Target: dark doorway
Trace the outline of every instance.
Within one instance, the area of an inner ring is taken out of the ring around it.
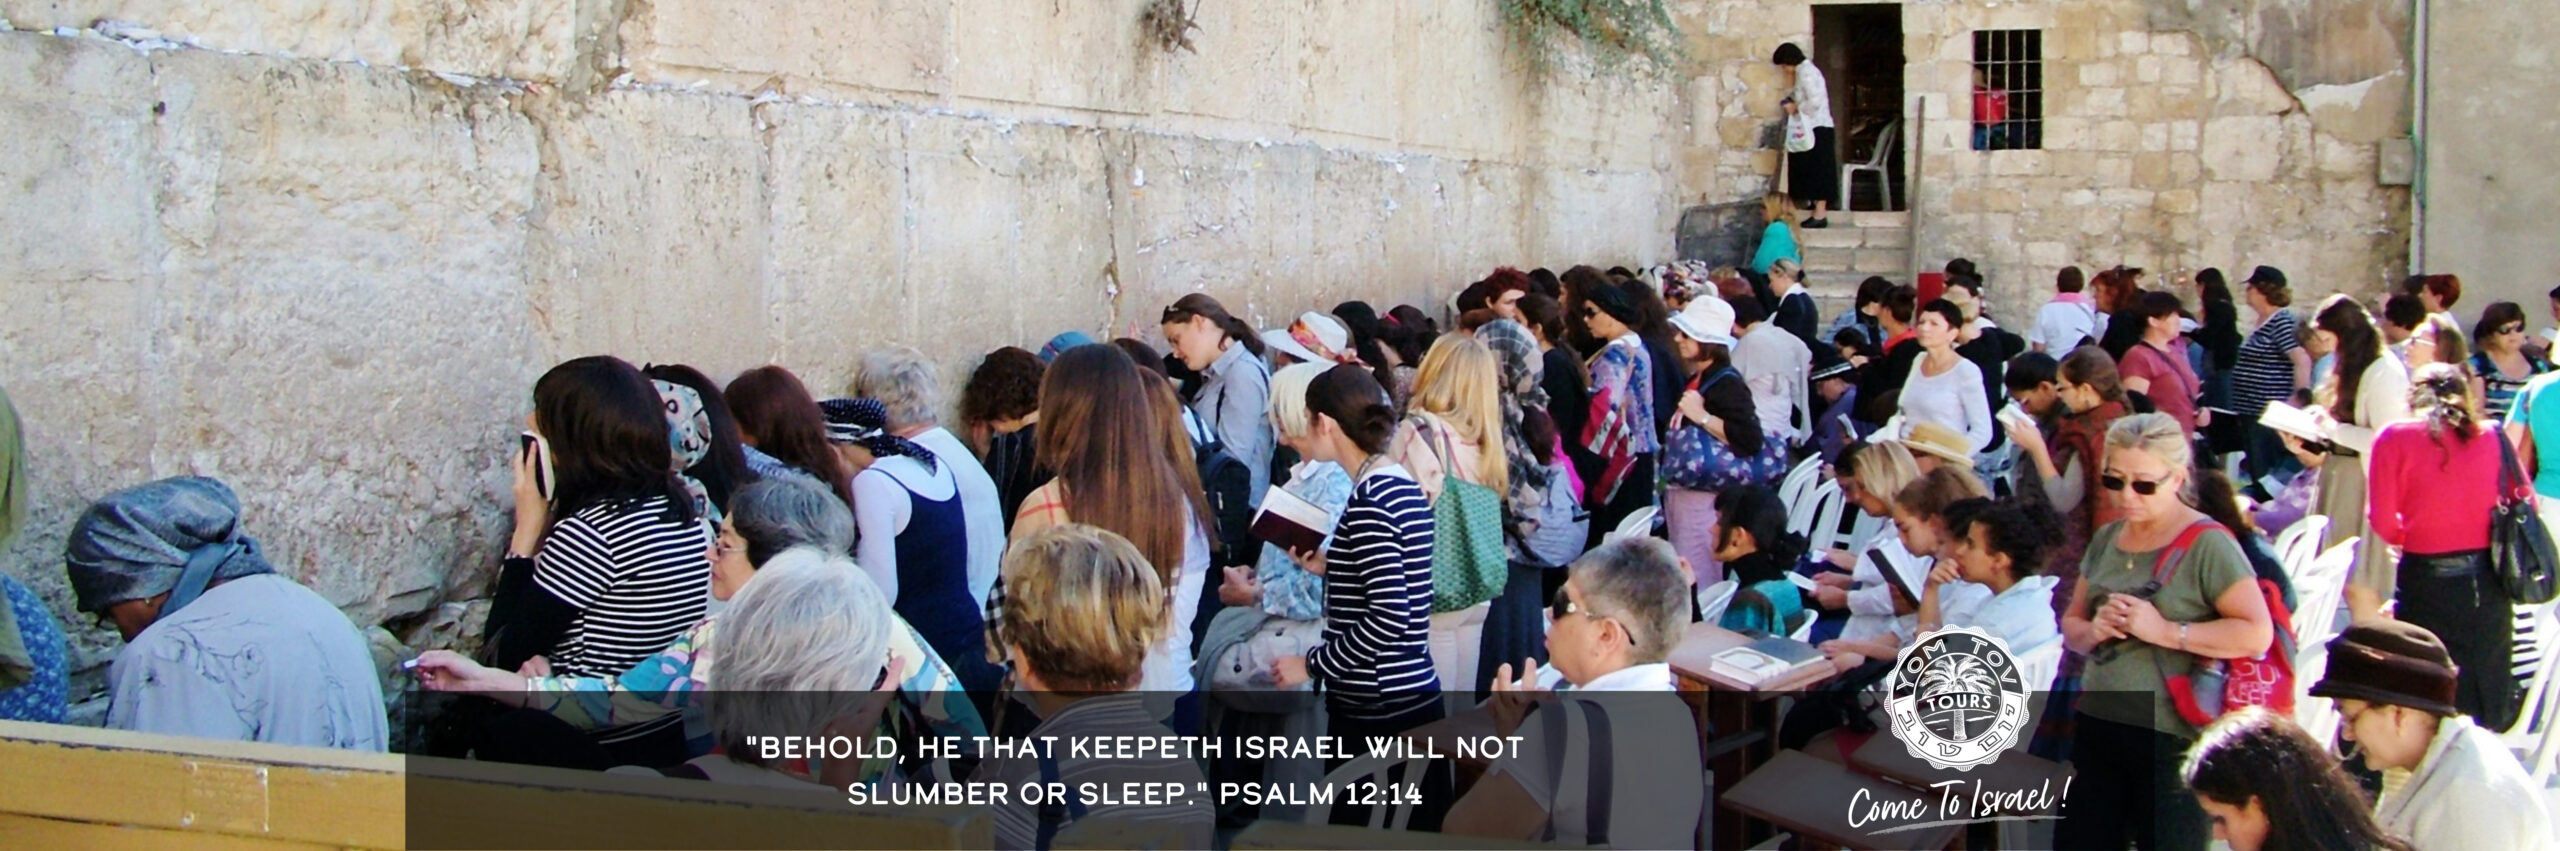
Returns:
[[[1813,60],[1826,75],[1832,103],[1842,167],[1875,163],[1879,148],[1884,148],[1883,169],[1889,180],[1879,182],[1872,172],[1861,172],[1848,184],[1851,210],[1904,210],[1908,190],[1903,159],[1909,129],[1903,124],[1905,55],[1901,5],[1895,4],[1815,5],[1813,8]],[[1889,182],[1892,188],[1889,197],[1881,185]]]

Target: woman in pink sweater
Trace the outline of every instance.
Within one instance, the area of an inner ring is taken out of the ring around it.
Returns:
[[[2504,445],[2491,426],[2478,422],[2468,379],[2457,366],[2429,363],[2413,376],[2409,399],[2419,419],[2385,426],[2375,438],[2370,461],[2368,517],[2370,532],[2403,552],[2397,567],[2396,619],[2428,629],[2441,637],[2460,670],[2456,706],[2487,729],[2506,729],[2514,716],[2511,663],[2512,605],[2488,560],[2490,515],[2501,495]]]

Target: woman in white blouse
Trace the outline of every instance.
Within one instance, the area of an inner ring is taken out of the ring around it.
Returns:
[[[2379,618],[2382,603],[2393,598],[2396,588],[2396,560],[2387,544],[2368,530],[2366,519],[2366,469],[2374,439],[2383,426],[2416,418],[2409,403],[2410,376],[2404,364],[2385,354],[2379,332],[2362,305],[2344,294],[2331,296],[2321,303],[2313,324],[2314,342],[2335,354],[2339,365],[2320,383],[2312,413],[2328,429],[2330,439],[2315,498],[2315,512],[2330,517],[2330,526],[2321,545],[2324,549],[2354,538],[2359,539],[2357,554],[2345,595],[2355,623]],[[2286,435],[2288,446],[2300,442]]]
[[[1825,78],[1800,47],[1791,42],[1778,46],[1771,61],[1784,68],[1791,94],[1781,103],[1788,116],[1790,136],[1787,167],[1789,192],[1798,205],[1809,205],[1814,213],[1799,226],[1814,229],[1827,228],[1827,213],[1832,199],[1838,194],[1838,165],[1836,133]]]
[[[1901,415],[1909,422],[1933,422],[1965,435],[1968,453],[1978,453],[1990,442],[1994,427],[1980,368],[1956,352],[1957,339],[1964,322],[1960,308],[1941,298],[1922,307],[1912,327],[1921,351],[1899,396]]]

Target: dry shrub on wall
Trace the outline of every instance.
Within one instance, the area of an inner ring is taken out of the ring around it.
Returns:
[[[1633,61],[1640,72],[1659,75],[1677,70],[1683,55],[1678,30],[1662,0],[1496,0],[1508,30],[1533,71],[1544,73],[1579,55],[1599,69],[1616,69]],[[1568,49],[1579,44],[1580,51]]]
[[[1142,14],[1142,26],[1150,40],[1169,53],[1177,50],[1197,53],[1190,34],[1200,29],[1196,17],[1200,0],[1192,0],[1187,4],[1182,0],[1153,0]]]

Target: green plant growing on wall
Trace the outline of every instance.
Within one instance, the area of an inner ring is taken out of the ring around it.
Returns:
[[[1581,44],[1580,54],[1600,69],[1615,69],[1633,62],[1644,72],[1659,74],[1676,70],[1682,57],[1680,33],[1665,6],[1665,0],[1496,0],[1513,41],[1521,50],[1533,72],[1544,73],[1576,55],[1569,46]]]

